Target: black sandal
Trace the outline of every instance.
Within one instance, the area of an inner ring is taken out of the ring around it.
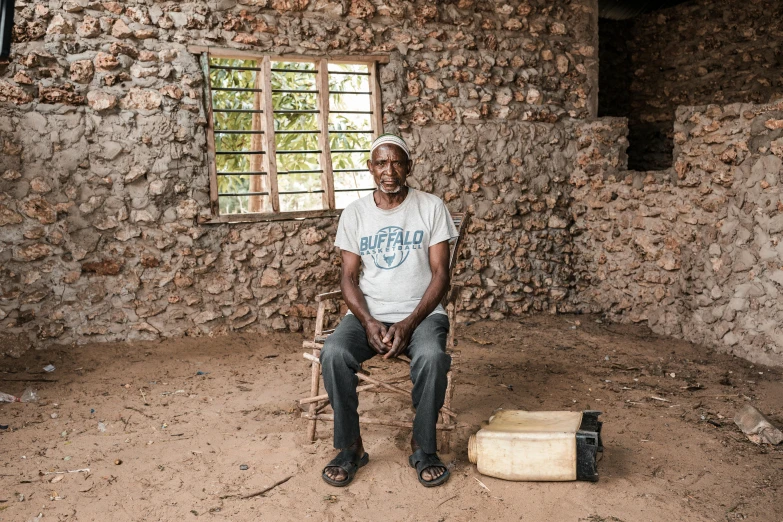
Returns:
[[[425,453],[423,449],[419,448],[409,458],[409,462],[410,466],[416,469],[419,482],[426,487],[433,487],[438,486],[446,482],[450,475],[450,471],[435,453],[431,454]],[[422,472],[430,467],[440,467],[446,470],[441,476],[429,481],[423,479]]]
[[[342,487],[346,486],[352,482],[358,469],[368,463],[369,459],[369,455],[365,452],[363,456],[359,458],[354,450],[348,448],[340,451],[338,455],[325,467],[322,473],[322,477],[325,482],[336,487]],[[342,469],[347,474],[346,478],[341,481],[335,480],[326,475],[326,468],[334,467]]]

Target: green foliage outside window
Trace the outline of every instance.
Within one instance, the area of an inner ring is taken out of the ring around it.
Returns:
[[[279,132],[284,131],[319,131],[318,115],[314,113],[289,113],[277,111],[315,111],[318,107],[317,93],[311,92],[273,92],[277,90],[316,91],[316,64],[304,62],[273,62],[271,78],[277,153],[278,186],[281,212],[323,209],[322,193],[281,194],[287,192],[325,190],[321,183],[321,173],[290,173],[294,171],[322,170],[319,153],[280,154],[281,151],[318,151],[318,132]],[[220,109],[254,110],[255,91],[216,91],[212,90],[212,98],[216,151],[234,151],[238,154],[216,154],[217,172],[236,174],[218,177],[218,194],[240,194],[250,191],[251,155],[245,153],[253,150],[253,134],[221,134],[227,130],[253,131],[253,112],[220,112]],[[373,134],[343,132],[373,130],[368,114],[339,114],[341,110],[370,111],[370,95],[334,93],[329,95],[329,142],[331,150],[354,150],[369,149]],[[352,74],[333,74],[337,72],[367,72],[367,65],[329,64],[329,91],[366,92],[370,90],[368,76]],[[367,193],[359,191],[344,192],[339,189],[372,189],[373,183],[369,172],[334,172],[337,208],[342,208],[349,202]],[[257,70],[210,69],[211,88],[252,89],[256,87]],[[332,169],[365,169],[368,154],[361,152],[331,154]],[[250,196],[219,196],[219,210],[222,215],[248,212]],[[211,66],[260,69],[261,61],[211,58]],[[303,72],[281,72],[273,69],[297,70]]]

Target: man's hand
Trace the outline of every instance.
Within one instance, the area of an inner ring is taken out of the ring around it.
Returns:
[[[391,346],[386,344],[383,340],[388,334],[386,327],[380,322],[372,318],[363,325],[371,348],[381,355],[387,354]]]
[[[406,319],[390,326],[388,331],[382,341],[386,346],[388,350],[383,359],[389,359],[397,356],[404,352],[408,345],[415,327],[410,320]]]
[[[429,247],[428,252],[432,278],[422,298],[412,313],[403,320],[392,325],[382,340],[387,347],[387,352],[384,358],[388,359],[396,357],[405,352],[415,329],[437,306],[443,297],[449,285],[449,246],[447,241],[442,241]]]

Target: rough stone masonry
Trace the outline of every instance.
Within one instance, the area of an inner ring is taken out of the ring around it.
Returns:
[[[333,245],[336,218],[226,225],[203,225],[209,214],[203,74],[188,45],[209,45],[278,54],[390,54],[390,62],[380,70],[385,130],[401,132],[414,148],[417,174],[411,184],[445,197],[451,210],[468,210],[475,214],[455,284],[461,285],[460,317],[496,319],[529,311],[573,311],[574,278],[568,179],[576,158],[579,128],[595,114],[597,75],[597,13],[595,0],[520,1],[282,0],[154,1],[18,0],[12,62],[0,67],[0,352],[11,337],[39,347],[45,343],[148,339],[186,335],[216,335],[236,330],[311,330],[314,294],[336,288],[339,265]]]
[[[733,103],[768,103],[783,97],[783,2],[776,0],[692,0],[667,9],[650,12],[630,20],[617,21],[601,20],[601,88],[600,115],[625,116],[629,117],[629,167],[640,170],[666,169],[673,165],[673,129],[677,106],[696,106],[711,103],[722,105]]]
[[[278,54],[390,54],[390,62],[380,69],[385,130],[403,133],[416,151],[415,186],[442,196],[453,211],[469,210],[475,215],[458,269],[460,319],[498,319],[531,311],[604,313],[618,321],[647,321],[654,331],[715,345],[755,361],[783,365],[783,311],[778,294],[783,283],[781,175],[783,104],[679,107],[673,133],[676,145],[673,169],[639,173],[627,170],[627,122],[620,118],[596,119],[596,1],[444,2],[281,0],[194,2],[54,0],[46,2],[18,2],[13,60],[0,69],[0,349],[49,343],[147,339],[186,335],[218,335],[237,330],[312,330],[314,294],[336,288],[340,262],[332,244],[336,218],[210,226],[203,77],[189,44],[229,47]]]
[[[573,273],[578,282],[573,304],[579,309],[606,312],[613,320],[638,322],[646,321],[653,331],[719,347],[758,363],[783,365],[783,205],[783,99],[769,104],[735,104],[678,108],[676,117],[674,167],[665,171],[635,172],[625,170],[624,147],[618,148],[628,130],[624,119],[605,119],[583,129],[577,166],[571,177],[574,220],[574,249],[580,253]]]

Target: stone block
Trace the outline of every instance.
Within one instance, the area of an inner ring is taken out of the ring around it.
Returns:
[[[736,256],[732,265],[732,270],[735,272],[745,272],[751,269],[756,264],[757,260],[755,256],[748,250],[742,249],[738,251]]]
[[[112,54],[102,52],[98,52],[94,59],[94,64],[96,69],[101,70],[110,70],[114,69],[119,66],[119,62],[116,56]]]
[[[370,18],[376,13],[376,6],[369,0],[350,0],[350,6],[348,12],[349,17],[364,19]]]
[[[100,22],[97,18],[88,15],[83,18],[81,23],[76,30],[76,33],[80,36],[84,38],[93,38],[98,36],[102,33]]]
[[[81,60],[70,63],[70,79],[75,82],[80,83],[88,83],[92,80],[94,73],[94,68],[92,60]]]
[[[116,107],[118,103],[117,97],[104,91],[96,90],[90,90],[87,94],[87,100],[88,104],[93,110],[100,111],[108,110]]]
[[[303,244],[308,245],[313,245],[318,243],[322,241],[327,237],[327,233],[323,230],[314,227],[310,227],[303,230],[301,236],[301,240]]]
[[[22,104],[29,103],[33,98],[32,96],[21,88],[6,81],[0,79],[0,102],[9,102],[17,104]]]
[[[128,26],[122,19],[119,19],[113,24],[111,33],[114,37],[122,39],[127,38],[133,36],[133,32]]]
[[[730,331],[724,336],[723,337],[723,341],[726,345],[731,346],[733,346],[739,343],[739,338],[735,333]]]
[[[205,310],[196,314],[192,317],[193,324],[199,325],[207,323],[223,317],[222,313],[218,311]]]
[[[14,248],[13,253],[13,258],[15,261],[26,262],[34,261],[42,259],[52,255],[53,249],[51,246],[43,243],[38,243]]]
[[[279,272],[273,268],[266,268],[263,272],[260,278],[259,286],[264,287],[278,287],[282,281],[281,276]]]
[[[198,214],[200,206],[196,201],[191,199],[180,202],[177,207],[177,217],[184,219],[191,219],[195,218]]]
[[[122,261],[110,259],[104,259],[99,261],[89,262],[82,263],[81,267],[83,272],[92,273],[103,276],[107,275],[114,276],[120,274],[123,265]]]
[[[74,31],[73,25],[69,20],[65,18],[60,14],[56,14],[50,21],[48,27],[46,31],[47,34],[72,34]]]
[[[20,205],[21,211],[30,218],[36,219],[43,224],[50,224],[56,222],[56,212],[54,207],[49,202],[42,198],[38,197],[34,197],[22,202]]]
[[[16,225],[22,223],[23,217],[19,214],[5,205],[0,204],[0,227],[10,225]]]
[[[774,130],[783,129],[783,119],[774,119],[774,118],[766,121],[764,124],[765,127],[771,130]]]
[[[769,275],[769,279],[782,286],[783,286],[783,270],[776,270]]]
[[[162,102],[161,94],[156,91],[147,89],[143,89],[136,87],[132,87],[126,96],[120,100],[120,107],[124,109],[130,109],[153,110],[159,108]]]

